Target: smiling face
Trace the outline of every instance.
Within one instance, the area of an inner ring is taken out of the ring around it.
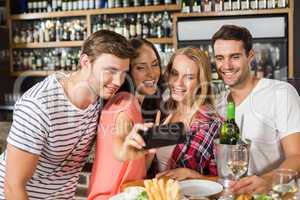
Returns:
[[[88,78],[88,83],[90,88],[99,96],[105,99],[112,97],[117,91],[123,83],[125,79],[126,73],[129,69],[129,59],[123,59],[111,54],[102,54],[92,63],[94,64],[89,64],[91,72]]]
[[[214,48],[216,65],[218,72],[221,76],[225,84],[231,87],[231,88],[236,87],[243,84],[247,80],[250,78],[250,65],[253,59],[254,55],[253,50],[250,50],[249,54],[247,55],[242,41],[232,40],[225,40],[219,39],[215,41]]]
[[[170,70],[168,83],[170,88],[171,96],[172,99],[177,102],[181,102],[190,103],[194,101],[199,82],[198,79],[199,70],[197,65],[195,62],[185,55],[178,54],[174,59],[173,64]]]
[[[138,51],[139,56],[131,61],[131,68],[130,73],[132,77],[136,90],[142,95],[152,95],[156,92],[157,88],[157,84],[160,77],[161,72],[159,64],[159,61],[153,49],[147,45],[143,45]]]

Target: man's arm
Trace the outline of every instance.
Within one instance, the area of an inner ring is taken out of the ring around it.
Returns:
[[[274,170],[271,171],[260,176],[261,177],[257,176],[246,177],[242,179],[232,186],[232,191],[238,194],[249,193],[260,193],[267,192],[271,189],[272,185],[272,180],[274,172]],[[283,148],[285,157],[285,159],[282,163],[279,168],[283,168],[296,170],[300,175],[300,133],[295,133],[285,137],[281,140],[281,144]]]
[[[39,159],[39,155],[32,154],[21,150],[9,144],[8,143],[7,148],[6,169],[4,187],[5,196],[7,200],[28,200],[28,196],[26,190],[26,185],[28,181],[32,177],[34,173]]]

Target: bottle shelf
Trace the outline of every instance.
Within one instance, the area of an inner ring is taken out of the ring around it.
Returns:
[[[258,10],[260,9],[252,10],[243,10],[229,11],[213,12],[215,11],[210,12],[194,13],[177,13],[176,12],[175,17],[205,17],[224,16],[232,16],[251,15],[263,15],[276,14],[289,13],[291,9],[287,8],[278,8],[276,9],[264,9]]]
[[[12,20],[26,20],[37,19],[47,18],[68,17],[75,17],[92,15],[107,14],[114,14],[135,13],[142,13],[151,12],[172,11],[179,11],[181,10],[181,6],[176,4],[171,4],[169,5],[145,6],[132,7],[112,8],[93,9],[89,10],[80,10],[68,11],[64,11],[45,13],[31,13],[14,15],[10,16],[11,21]]]
[[[52,42],[34,43],[30,43],[14,44],[13,43],[11,47],[14,49],[20,49],[33,48],[31,49],[38,48],[53,48],[57,47],[61,48],[76,47],[81,47],[83,43],[83,41],[62,41],[60,42]],[[165,38],[148,38],[146,39],[155,44],[172,44],[172,38],[168,38],[164,37]]]
[[[13,111],[14,109],[14,105],[2,105],[1,107],[0,105],[0,110],[6,110]]]
[[[15,71],[11,72],[11,75],[14,76],[47,76],[54,73],[54,72],[58,72],[56,71],[45,71],[47,70],[39,71],[28,70],[26,71]],[[58,70],[61,72],[65,73],[69,73],[72,71],[66,71]]]
[[[147,38],[147,40],[155,44],[172,44],[173,40],[173,38],[169,38],[166,37],[162,38]]]
[[[15,49],[30,48],[49,48],[58,47],[62,48],[73,47],[80,47],[83,43],[83,41],[62,41],[60,42],[51,42],[33,43],[28,43],[16,44],[12,44],[12,46],[11,47]]]

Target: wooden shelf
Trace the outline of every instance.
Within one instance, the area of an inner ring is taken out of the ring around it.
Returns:
[[[57,71],[38,71],[26,70],[28,71],[23,71],[11,72],[11,75],[14,76],[47,76],[54,73],[55,72]],[[64,71],[60,70],[60,71],[65,73],[69,73],[71,71]]]
[[[172,44],[173,40],[172,38],[168,38],[164,37],[165,38],[147,38],[147,40],[155,44]]]
[[[84,17],[88,15],[109,14],[114,14],[135,13],[156,12],[168,10],[169,11],[178,11],[181,9],[180,5],[175,4],[172,4],[168,5],[146,6],[144,6],[123,8],[113,8],[107,9],[109,8],[98,9],[86,10],[64,11],[57,12],[43,13],[35,13],[21,14],[9,16],[11,20],[27,20],[36,19],[47,18],[68,17],[75,17],[82,16]]]
[[[17,44],[13,44],[11,47],[14,49],[34,48],[53,48],[57,47],[61,48],[74,47],[81,47],[83,43],[83,41],[64,41],[60,42],[53,42],[35,43],[29,43]],[[150,38],[146,39],[148,40],[155,44],[171,44],[172,42],[172,38],[167,38],[163,37],[165,38]]]
[[[1,107],[0,105],[0,110],[6,110],[13,111],[14,109],[14,105],[2,105]]]
[[[213,12],[192,13],[176,13],[175,12],[174,17],[181,17],[179,18],[188,17],[186,18],[193,17],[205,17],[224,16],[232,16],[251,15],[264,15],[277,14],[281,14],[285,13],[288,14],[290,10],[289,8],[284,8],[280,9],[272,9],[254,10],[243,10],[231,11]]]
[[[60,42],[53,42],[35,43],[30,43],[16,44],[12,44],[11,47],[16,49],[21,48],[53,48],[57,47],[61,48],[72,47],[78,47],[82,46],[83,42],[84,41],[62,41]]]
[[[3,29],[7,29],[8,27],[4,25],[0,25],[0,28]]]

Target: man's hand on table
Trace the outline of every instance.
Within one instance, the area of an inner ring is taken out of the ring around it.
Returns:
[[[267,193],[271,188],[271,183],[269,182],[265,179],[261,177],[257,176],[248,176],[250,177],[245,177],[241,179],[238,181],[233,182],[230,187],[230,189],[233,193],[238,195],[243,194],[249,193],[252,194]]]

